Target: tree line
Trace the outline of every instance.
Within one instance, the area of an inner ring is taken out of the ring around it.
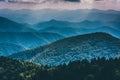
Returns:
[[[62,64],[58,66],[47,66],[39,65],[34,63],[22,61],[13,60],[8,58],[0,57],[0,80],[120,80],[120,58],[114,58],[107,59],[103,57],[101,58],[95,58],[90,61],[89,61],[85,59],[81,61],[80,60],[76,61],[70,61],[69,64]]]

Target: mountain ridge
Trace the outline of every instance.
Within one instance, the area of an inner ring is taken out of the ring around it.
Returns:
[[[19,53],[14,55],[8,56],[14,59],[22,60],[26,60],[31,61],[45,65],[57,65],[65,63],[68,63],[70,61],[86,59],[91,60],[89,59],[100,57],[113,58],[118,56],[120,51],[120,39],[114,37],[106,33],[98,32],[96,33],[94,33],[82,35],[72,37],[60,40],[59,40],[48,45],[43,46],[35,48],[34,49],[22,52]]]
[[[13,10],[5,9],[1,9],[0,12],[0,16],[8,18],[17,22],[26,23],[30,23],[34,24],[40,22],[47,21],[53,19],[65,21],[75,22],[79,22],[85,20],[93,20],[91,21],[97,20],[101,20],[106,21],[104,20],[110,21],[118,19],[119,21],[120,17],[120,11],[111,10],[107,10],[103,11],[105,10],[90,9],[86,9],[72,10],[56,10],[50,9],[34,10],[25,10],[27,9],[23,10],[25,9],[21,10]],[[103,15],[105,15],[105,17],[101,17],[101,13]],[[12,17],[13,14],[16,17]],[[95,16],[97,17],[94,17]]]
[[[1,52],[0,56],[8,56],[14,53],[16,53],[20,51],[24,51],[26,49],[20,45],[18,45],[11,43],[0,43],[0,54]]]
[[[119,33],[120,35],[119,31],[120,31],[119,25],[120,23],[119,21],[109,22],[93,21],[85,20],[81,22],[70,22],[55,20],[50,21],[52,20],[45,22],[36,24],[34,27],[35,28],[37,28],[35,29],[39,31],[37,32],[54,32],[65,36],[66,37],[70,37],[72,36],[84,34],[96,32],[105,32],[115,36],[116,37],[120,38]]]
[[[3,17],[0,17],[0,32],[34,32],[36,30],[33,29],[28,27],[21,24],[8,19]]]
[[[42,33],[34,32],[0,32],[0,36],[1,40],[0,38],[0,43],[3,43],[7,45],[8,44],[9,46],[11,44],[12,47],[12,44],[18,45],[24,48],[24,50],[26,50],[37,47],[38,46],[44,45],[55,41],[61,39],[62,39],[65,37],[56,33],[50,33],[46,32]],[[9,49],[8,50],[6,45],[6,49],[5,46],[1,45],[0,52],[1,52],[4,54],[1,55],[8,55],[4,53],[8,53],[12,54],[15,53],[17,53],[16,50],[11,53],[10,53]],[[10,49],[10,50],[16,49],[16,47],[12,48],[14,49]],[[23,50],[18,50],[18,52],[21,51]]]

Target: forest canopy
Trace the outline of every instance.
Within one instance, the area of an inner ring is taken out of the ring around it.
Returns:
[[[108,60],[104,58],[92,59],[91,62],[88,61],[84,59],[85,60],[79,61],[70,61],[69,64],[64,64],[57,66],[44,66],[29,62],[23,61],[14,60],[4,57],[0,57],[0,79],[3,80],[120,80],[120,60],[119,58],[111,59]]]

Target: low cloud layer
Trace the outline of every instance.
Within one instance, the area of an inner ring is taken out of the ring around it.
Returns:
[[[80,0],[65,0],[63,1],[75,2],[80,2]]]
[[[13,1],[9,0],[0,0],[0,9],[6,8],[15,9],[43,9],[47,8],[56,9],[74,9],[72,10],[77,9],[87,9],[85,8],[90,9],[94,9],[92,8],[107,10],[105,9],[109,9],[120,10],[120,0],[11,0]]]
[[[21,2],[25,2],[28,3],[26,2],[31,3],[29,2],[34,3],[39,3],[52,2],[56,3],[57,2],[80,2],[80,0],[0,0],[0,1],[7,2],[17,2],[15,3],[19,2],[17,3]]]

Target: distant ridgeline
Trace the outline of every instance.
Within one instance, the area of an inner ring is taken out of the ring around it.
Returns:
[[[14,60],[4,57],[0,57],[0,80],[119,80],[120,78],[120,58],[114,58],[116,59],[109,58],[111,59],[107,60],[103,57],[104,58],[92,59],[91,62],[89,62],[86,60],[85,59],[81,61],[77,61],[69,62],[69,64],[67,65],[65,64],[57,66],[52,66],[54,67],[38,65],[37,64],[24,61],[20,61]]]

